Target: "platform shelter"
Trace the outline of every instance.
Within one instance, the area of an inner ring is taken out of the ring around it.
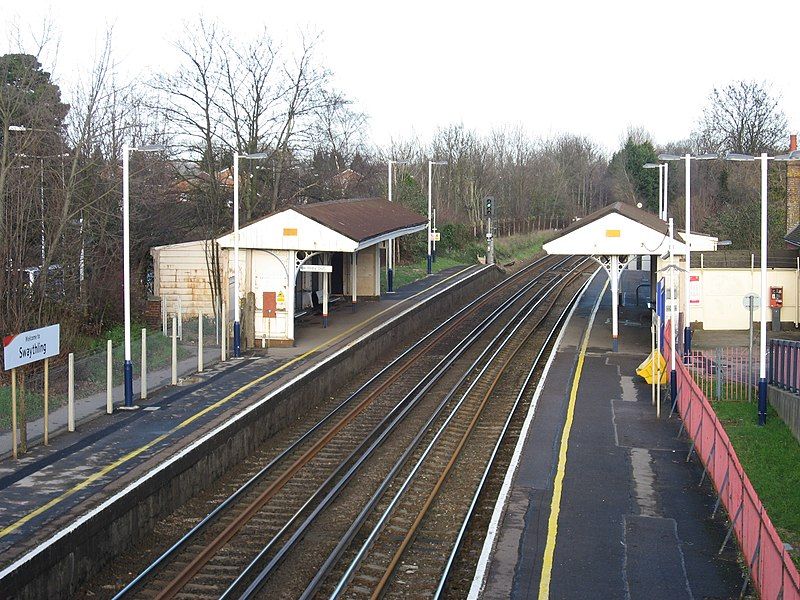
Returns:
[[[243,298],[248,292],[254,292],[256,305],[255,340],[270,339],[272,344],[291,344],[295,338],[294,321],[296,313],[319,306],[322,310],[323,322],[327,323],[329,295],[342,297],[355,306],[359,298],[375,298],[381,295],[381,271],[383,251],[397,238],[427,229],[427,218],[397,203],[378,198],[341,200],[297,205],[267,216],[242,227],[239,232],[239,262],[240,294]],[[229,281],[228,311],[231,315],[234,298],[233,271],[233,232],[216,239],[223,254],[223,281]],[[275,312],[273,318],[263,316],[265,294],[274,294]]]
[[[656,278],[661,266],[668,264],[670,249],[669,224],[654,214],[625,203],[616,202],[577,220],[559,233],[558,237],[543,245],[543,249],[550,255],[585,255],[598,262],[608,275],[612,294],[612,324],[613,350],[618,350],[619,281],[622,271],[639,257],[650,256],[651,286],[651,300],[655,302]],[[692,251],[716,251],[717,238],[693,233],[689,236]],[[672,255],[685,261],[686,250],[685,233],[675,232],[675,239],[672,244]],[[676,268],[681,269],[680,264],[676,257]],[[675,277],[675,281],[678,285],[682,277]],[[671,298],[677,298],[677,294],[671,294]]]

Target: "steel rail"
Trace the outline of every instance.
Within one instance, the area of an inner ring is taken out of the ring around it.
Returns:
[[[504,347],[513,338],[524,322],[544,299],[531,308],[524,318],[517,322],[465,391],[460,399],[416,463],[372,530],[332,593],[333,599],[341,595],[358,566],[377,539],[403,495],[411,485],[414,478],[460,408]],[[546,315],[541,317],[503,364],[484,396],[473,421],[467,429],[460,443],[418,517],[379,584],[379,590],[385,585],[399,558],[440,487],[459,454],[462,447],[500,377],[505,371],[513,358],[522,348],[527,341],[537,330]],[[552,294],[552,301],[548,309],[550,310],[565,287],[577,275],[565,275],[557,285],[557,293]],[[306,589],[303,598],[309,598],[323,580],[319,573]],[[365,513],[360,523],[354,523],[354,529],[360,528],[366,518]],[[372,504],[377,504],[377,498],[373,498]],[[325,563],[329,569],[333,565]]]
[[[480,495],[484,492],[490,473],[495,466],[497,456],[509,430],[514,416],[535,372],[539,365],[546,351],[556,336],[557,331],[563,326],[570,311],[591,282],[591,277],[574,295],[560,315],[555,325],[550,331],[532,363],[529,371],[521,386],[518,394],[499,435],[488,462],[471,502],[441,576],[433,599],[440,598],[456,557],[461,547],[468,527],[474,514]]]
[[[321,505],[311,514],[290,539],[284,545],[276,556],[254,578],[252,582],[241,596],[243,598],[249,597],[256,592],[278,566],[288,552],[300,538],[317,517],[320,512],[333,500],[347,481],[340,481],[336,489],[331,491]],[[465,372],[461,378],[451,389],[429,420],[421,429],[414,441],[409,446],[381,487],[387,486],[393,476],[405,461],[422,436],[439,415],[459,386],[463,383],[483,357],[502,336],[502,331],[490,341],[479,357]],[[234,596],[240,583],[252,575],[251,571],[256,570],[260,558],[270,548],[265,548],[250,564],[224,594],[222,598],[229,598]],[[530,300],[510,319],[508,323],[517,323],[520,316],[533,304],[538,305],[542,300],[538,295],[546,295],[548,290],[539,290],[537,296]],[[352,468],[347,477],[348,481],[355,472]],[[499,317],[499,313],[491,317],[492,323]],[[512,303],[516,300],[512,298],[507,301]],[[369,457],[364,456],[360,462]],[[510,326],[506,324],[504,331]],[[483,330],[489,325],[485,324]]]
[[[304,466],[314,458],[330,441],[340,431],[361,413],[417,360],[449,332],[468,317],[476,309],[492,297],[487,295],[467,312],[463,312],[441,331],[420,348],[393,374],[353,407],[298,459],[236,516],[212,542],[206,545],[156,597],[160,600],[165,600],[174,597],[203,566],[217,553],[219,549],[232,539],[257,512]],[[535,281],[540,279],[549,271],[544,271],[532,282],[525,284],[529,289],[535,285]],[[559,266],[565,263],[566,259],[556,264]]]
[[[442,329],[451,329],[457,324],[453,322],[464,314],[475,310],[493,295],[516,281],[523,275],[545,263],[552,257],[546,256],[537,260],[491,288],[459,309],[459,310],[404,351],[377,373],[369,379],[312,427],[293,442],[246,482],[218,505],[171,546],[142,571],[113,597],[113,600],[119,600],[131,592],[159,567],[181,549],[192,539],[214,521],[223,511],[260,481],[278,464],[332,419],[348,404],[371,385],[393,368],[409,354]],[[559,268],[570,259],[566,257],[549,268]]]

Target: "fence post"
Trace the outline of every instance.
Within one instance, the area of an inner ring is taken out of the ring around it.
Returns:
[[[68,431],[73,432],[75,431],[75,420],[74,397],[74,353],[69,353],[68,358]]]
[[[220,314],[220,344],[221,360],[223,363],[226,359],[227,332],[226,329],[227,324],[226,321],[226,315],[224,311],[224,306],[221,307]]]
[[[113,387],[112,362],[112,340],[108,339],[107,342],[107,397],[106,410],[107,414],[113,414],[113,395],[112,391]]]
[[[716,393],[715,395],[717,400],[720,400],[722,396],[722,367],[721,369],[722,361],[723,351],[721,347],[717,347],[715,351],[716,357]]]
[[[162,298],[161,303],[161,311],[162,333],[164,337],[167,337],[167,309],[166,302],[164,298]]]
[[[198,372],[203,372],[203,315],[202,311],[198,311],[198,354],[197,358],[198,362],[198,367],[197,368]]]
[[[178,338],[182,340],[182,302],[180,297],[178,297],[177,302],[177,323],[178,329],[177,334]]]
[[[143,401],[147,398],[147,329],[142,327],[141,334],[141,366],[140,389],[140,396]]]
[[[172,385],[177,385],[177,320],[176,316],[172,316],[172,356],[171,381]]]

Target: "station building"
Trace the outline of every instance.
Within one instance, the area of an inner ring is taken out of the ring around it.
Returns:
[[[340,200],[299,205],[266,216],[240,228],[238,273],[240,298],[245,298],[252,292],[255,303],[255,338],[257,346],[269,337],[271,345],[291,345],[295,338],[294,317],[306,310],[327,305],[328,295],[354,305],[361,299],[381,297],[381,270],[386,263],[385,252],[389,244],[401,237],[427,229],[427,218],[397,203],[378,198]],[[174,312],[178,297],[185,315],[210,314],[214,311],[209,274],[209,260],[215,243],[219,253],[220,280],[227,286],[227,293],[223,293],[223,308],[228,324],[232,323],[235,298],[234,275],[234,233],[230,232],[212,241],[201,240],[151,248],[154,265],[154,294]],[[265,293],[273,296],[276,310],[274,319],[262,316]]]

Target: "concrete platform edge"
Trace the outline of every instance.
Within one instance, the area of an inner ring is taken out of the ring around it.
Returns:
[[[398,340],[417,331],[431,319],[451,314],[463,295],[475,293],[499,280],[501,273],[498,268],[482,267],[404,310],[386,322],[368,331],[322,360],[314,364],[248,406],[228,421],[202,436],[105,500],[100,505],[67,524],[45,542],[28,551],[0,572],[0,587],[21,598],[64,597],[74,592],[82,582],[136,539],[151,529],[156,520],[186,501],[203,485],[218,478],[233,464],[249,454],[261,442],[321,395],[329,392],[345,377],[351,376]]]

